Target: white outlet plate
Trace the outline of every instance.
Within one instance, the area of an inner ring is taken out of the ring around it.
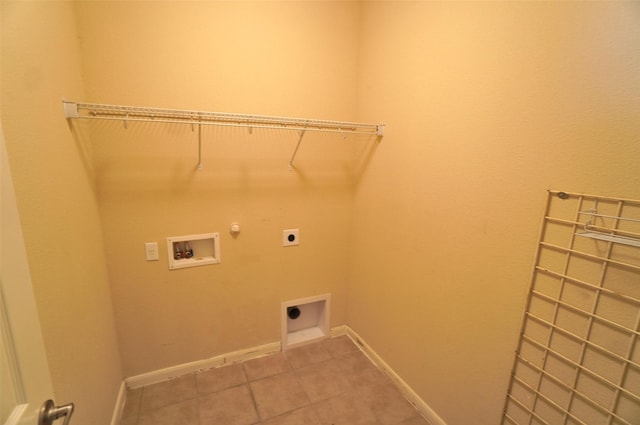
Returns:
[[[158,247],[157,243],[155,242],[149,242],[144,244],[145,246],[145,250],[146,260],[149,261],[155,261],[159,260]]]
[[[290,246],[294,246],[299,245],[299,229],[286,229],[288,230],[283,230],[283,232],[282,245],[285,247]]]

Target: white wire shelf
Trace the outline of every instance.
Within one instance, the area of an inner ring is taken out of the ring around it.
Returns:
[[[80,119],[91,120],[107,120],[122,121],[126,129],[130,122],[143,122],[185,124],[198,127],[198,169],[202,169],[202,157],[201,126],[206,125],[248,128],[251,132],[253,128],[268,129],[278,129],[296,131],[300,133],[296,147],[289,161],[289,170],[293,169],[293,162],[306,132],[311,131],[318,132],[348,134],[362,134],[375,136],[379,142],[384,135],[385,125],[355,122],[323,120],[261,115],[254,115],[230,113],[131,106],[75,102],[63,100],[65,119],[70,120]]]
[[[336,121],[261,115],[254,115],[230,113],[144,107],[74,102],[64,100],[65,119],[87,119],[116,120],[126,122],[141,122],[174,123],[194,125],[206,125],[278,129],[304,131],[332,132],[356,134],[367,134],[379,136],[384,136],[384,124],[374,124],[344,121]]]

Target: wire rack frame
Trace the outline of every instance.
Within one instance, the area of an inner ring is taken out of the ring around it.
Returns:
[[[556,191],[549,191],[518,345],[515,355],[501,423],[505,425],[575,425],[640,425],[640,243],[640,201],[636,200]],[[585,230],[597,233],[596,237],[584,234]]]

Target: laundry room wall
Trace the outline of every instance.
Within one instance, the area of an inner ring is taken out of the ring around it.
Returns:
[[[636,2],[588,3],[544,2],[365,2],[362,11],[362,32],[358,82],[359,120],[381,118],[387,123],[385,139],[379,144],[359,184],[354,208],[355,257],[352,263],[347,321],[447,424],[499,424],[521,322],[547,190],[552,189],[640,199],[640,126],[640,5]]]
[[[353,189],[376,142],[368,137],[306,132],[291,171],[287,167],[300,135],[295,131],[216,127],[202,127],[202,170],[198,170],[198,128],[168,124],[109,122],[74,122],[74,131],[95,177],[125,373],[130,376],[280,340],[280,302],[328,293],[332,295],[331,326],[345,324],[347,269],[352,249],[350,230]],[[359,4],[354,2],[78,2],[77,7],[87,92],[85,102],[351,121],[356,115]],[[165,238],[211,232],[220,232],[221,264],[169,271]],[[300,228],[300,246],[282,247],[282,230]],[[145,261],[145,242],[158,242],[160,261]],[[240,223],[240,233],[234,238],[228,230],[233,222]]]
[[[498,424],[526,297],[546,191],[552,189],[640,199],[639,149],[640,83],[640,5],[636,2],[587,3],[533,2],[2,2],[2,120],[34,285],[58,402],[76,401],[78,422],[105,423],[113,411],[113,401],[122,378],[280,340],[280,302],[331,292],[331,326],[350,325],[446,424]],[[383,140],[343,134],[305,134],[291,171],[287,166],[300,136],[297,131],[202,127],[202,170],[195,169],[199,159],[198,126],[114,121],[63,121],[61,98],[71,101],[385,123]],[[169,271],[166,237],[210,232],[220,233],[221,264]],[[300,246],[282,248],[282,230],[300,228]],[[158,242],[159,261],[146,261],[144,243]],[[239,235],[229,233],[231,223],[240,223]]]

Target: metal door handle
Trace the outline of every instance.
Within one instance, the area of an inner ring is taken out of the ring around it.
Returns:
[[[52,400],[47,400],[43,405],[40,410],[38,422],[38,425],[52,425],[54,421],[64,416],[65,417],[63,425],[68,425],[71,417],[74,410],[74,404],[72,403],[60,406],[56,406]]]

